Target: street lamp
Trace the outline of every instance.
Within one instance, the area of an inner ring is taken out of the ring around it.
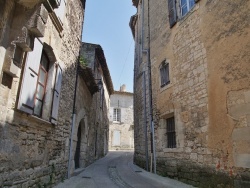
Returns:
[[[98,80],[97,85],[98,85],[98,89],[99,91],[103,88],[103,84],[102,79],[96,79],[94,80]]]

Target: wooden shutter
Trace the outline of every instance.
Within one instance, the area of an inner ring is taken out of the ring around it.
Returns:
[[[34,49],[33,51],[28,53],[27,56],[26,63],[24,69],[23,77],[20,92],[18,104],[18,109],[30,114],[33,114],[34,104],[34,97],[35,95],[37,82],[39,69],[42,52],[43,46],[41,42],[36,38],[35,37],[34,44]]]
[[[53,124],[57,124],[58,115],[59,103],[61,89],[62,75],[62,70],[60,66],[58,65],[60,64],[56,65],[57,66],[56,75],[54,90],[53,95],[53,101],[52,108],[51,121]]]
[[[168,6],[169,14],[169,18],[170,28],[171,28],[176,24],[177,20],[176,5],[176,0],[168,0]]]
[[[61,0],[60,5],[58,9],[55,9],[55,12],[59,19],[60,19],[61,23],[63,23],[63,21],[65,10],[66,4],[66,0]]]

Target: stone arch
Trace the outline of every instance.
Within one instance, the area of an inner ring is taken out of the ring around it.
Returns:
[[[88,141],[88,120],[87,115],[84,109],[81,109],[76,116],[74,131],[73,136],[74,134],[73,141],[73,164],[74,170],[77,166],[77,168],[81,168],[85,167],[86,162],[86,156]],[[75,161],[77,158],[80,161]],[[78,155],[79,159],[75,156]],[[80,140],[80,141],[78,140],[79,138]]]

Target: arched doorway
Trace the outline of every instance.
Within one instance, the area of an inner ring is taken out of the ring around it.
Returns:
[[[77,135],[77,141],[75,155],[74,159],[75,163],[75,169],[80,168],[80,162],[81,146],[81,123],[80,123],[78,128]]]

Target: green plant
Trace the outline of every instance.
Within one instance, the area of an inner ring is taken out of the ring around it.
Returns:
[[[84,67],[88,66],[87,60],[82,56],[80,56],[79,59],[80,65],[82,65]]]

